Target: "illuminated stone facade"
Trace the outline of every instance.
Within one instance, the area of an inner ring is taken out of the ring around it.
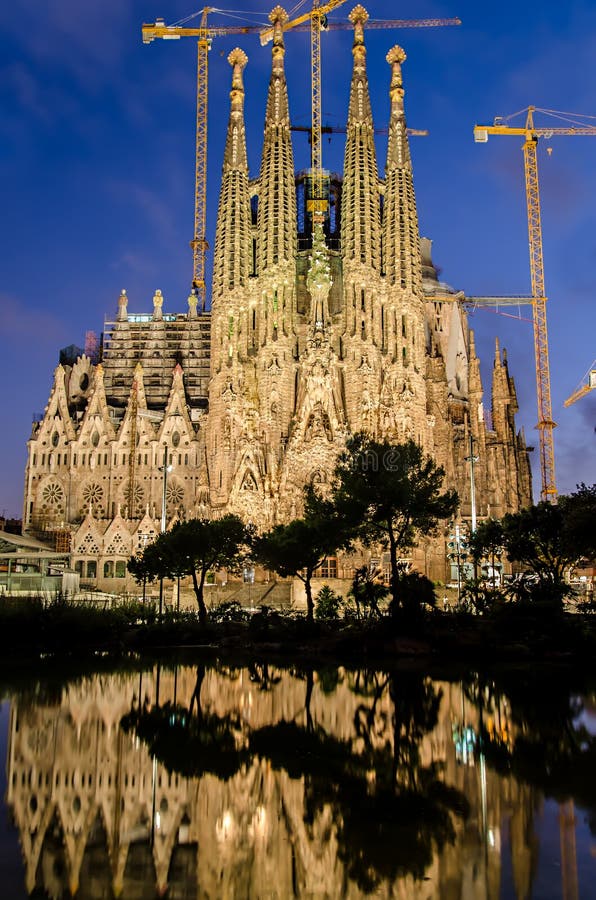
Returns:
[[[458,489],[464,520],[471,515],[469,457],[473,439],[477,516],[499,516],[531,502],[531,478],[524,437],[515,431],[516,394],[504,355],[496,347],[490,412],[484,410],[480,366],[464,310],[451,289],[439,282],[430,255],[430,241],[420,238],[404,110],[403,49],[394,46],[388,53],[389,129],[384,179],[378,173],[363,35],[368,13],[359,5],[350,14],[354,26],[353,67],[343,177],[327,179],[331,212],[321,228],[307,208],[316,179],[294,173],[288,97],[284,70],[283,11],[279,6],[270,14],[274,29],[271,73],[259,177],[250,179],[245,135],[243,71],[248,57],[238,48],[229,55],[232,72],[231,104],[216,230],[211,314],[198,315],[193,294],[186,315],[166,316],[159,291],[145,324],[127,313],[125,294],[100,367],[82,358],[70,369],[59,367],[48,406],[29,443],[25,499],[25,524],[50,520],[73,529],[73,558],[85,578],[89,564],[104,588],[117,585],[109,564],[118,565],[160,529],[162,475],[158,470],[165,449],[175,467],[168,481],[168,523],[177,515],[237,513],[262,528],[300,514],[303,485],[313,481],[325,485],[347,436],[362,429],[377,439],[414,439],[445,468],[447,485]],[[447,578],[444,543],[438,542],[415,562],[438,580]],[[134,471],[130,465],[132,420],[136,449]],[[205,338],[211,329],[209,362]]]

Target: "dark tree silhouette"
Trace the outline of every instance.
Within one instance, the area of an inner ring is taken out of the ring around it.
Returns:
[[[215,520],[193,519],[175,525],[171,531],[160,534],[154,543],[147,546],[139,557],[132,557],[127,566],[137,581],[147,580],[154,581],[159,578],[191,575],[199,612],[199,618],[202,625],[206,625],[207,613],[204,597],[204,585],[208,573],[223,567],[230,571],[238,571],[244,563],[251,538],[249,530],[237,516],[231,514]]]
[[[253,546],[253,555],[256,560],[269,570],[275,571],[283,577],[297,577],[304,583],[307,605],[307,619],[311,624],[314,620],[314,603],[311,584],[313,576],[326,557],[334,553],[341,547],[348,548],[351,542],[351,533],[348,521],[339,517],[333,505],[318,495],[311,485],[305,489],[304,516],[288,523],[275,526],[272,530],[255,539]]]
[[[388,441],[378,442],[361,433],[351,438],[345,451],[341,454],[335,473],[335,483],[332,496],[338,515],[351,524],[360,540],[366,545],[379,544],[390,550],[392,609],[394,613],[404,606],[400,593],[400,577],[403,573],[399,566],[400,557],[415,546],[419,533],[433,534],[439,521],[452,516],[458,506],[458,497],[455,491],[449,490],[441,493],[445,471],[421,451],[421,447],[411,440],[401,444],[392,444]]]

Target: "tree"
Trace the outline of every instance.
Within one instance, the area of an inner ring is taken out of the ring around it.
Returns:
[[[249,530],[237,516],[230,514],[217,520],[193,519],[176,524],[171,531],[160,534],[154,543],[147,546],[139,557],[132,557],[128,564],[129,571],[139,580],[145,578],[150,581],[165,577],[191,575],[199,612],[199,620],[203,626],[207,621],[207,613],[203,594],[206,577],[209,571],[222,568],[237,572],[244,563],[251,538]]]
[[[329,585],[326,584],[322,586],[315,599],[316,604],[315,613],[317,620],[330,621],[335,621],[339,618],[339,614],[343,600],[342,596],[333,591]]]
[[[364,545],[379,544],[389,549],[391,570],[391,608],[394,615],[401,606],[399,557],[415,546],[418,533],[434,534],[439,520],[451,517],[458,505],[458,495],[453,489],[441,493],[445,471],[423,452],[422,448],[412,440],[399,444],[392,444],[388,441],[378,442],[361,433],[353,437],[339,459],[336,469],[332,499],[339,515],[352,524],[357,535]]]
[[[532,592],[534,596],[560,604],[568,589],[565,580],[565,572],[583,558],[593,558],[596,554],[596,485],[588,487],[582,483],[575,494],[560,497],[557,504],[543,502],[513,514],[506,514],[502,520],[504,545],[509,559],[527,567],[537,578],[536,589]]]
[[[576,547],[578,554],[576,562],[583,558],[588,561],[596,561],[596,484],[589,486],[582,483],[577,486],[577,492],[560,498],[559,503],[563,510],[565,522],[565,532],[568,543]]]
[[[280,524],[254,540],[253,555],[256,560],[268,569],[276,572],[283,577],[297,577],[304,583],[307,605],[307,619],[310,624],[314,621],[314,605],[311,583],[313,576],[326,557],[334,553],[341,547],[349,547],[351,535],[346,523],[339,519],[332,503],[318,495],[312,485],[305,488],[305,509],[303,518],[294,520],[286,524]]]

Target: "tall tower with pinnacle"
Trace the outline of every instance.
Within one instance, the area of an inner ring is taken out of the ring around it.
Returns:
[[[325,486],[348,435],[362,430],[379,439],[417,441],[444,466],[449,482],[468,497],[466,467],[471,437],[484,454],[478,477],[494,507],[511,510],[527,500],[527,480],[518,473],[528,462],[512,449],[520,440],[513,430],[513,418],[496,415],[499,432],[493,443],[484,419],[479,365],[465,315],[456,303],[433,302],[432,293],[441,293],[431,259],[423,266],[411,157],[406,127],[402,66],[407,56],[399,45],[389,49],[389,130],[384,178],[379,175],[366,64],[365,28],[369,13],[359,4],[349,13],[353,27],[352,70],[337,244],[326,240],[329,224],[313,213],[307,246],[298,242],[296,192],[301,176],[294,176],[283,28],[288,14],[278,5],[269,16],[273,27],[272,61],[259,177],[256,182],[256,226],[253,230],[253,269],[246,285],[239,278],[247,251],[248,181],[232,170],[245,167],[240,74],[234,68],[230,128],[242,128],[236,164],[231,157],[229,130],[220,199],[213,293],[212,376],[206,434],[211,504],[215,511],[238,511],[262,529],[300,514],[303,487],[312,482]],[[502,439],[511,444],[509,457],[496,449]],[[495,383],[500,397],[505,379],[500,376]],[[495,408],[503,409],[506,401],[498,399]]]
[[[379,174],[366,62],[366,10],[359,3],[349,15],[353,28],[352,66],[343,175],[322,178],[331,195],[327,214],[308,208],[311,175],[294,172],[283,26],[289,16],[280,5],[272,9],[273,43],[259,175],[251,180],[245,128],[244,51],[236,47],[227,57],[231,68],[230,106],[215,237],[211,313],[197,312],[197,296],[191,293],[185,313],[165,312],[162,291],[155,291],[151,312],[130,314],[127,292],[121,293],[116,320],[105,329],[101,365],[84,356],[58,366],[45,415],[35,423],[29,445],[24,506],[25,527],[38,532],[59,529],[70,534],[74,562],[85,579],[109,590],[125,588],[126,560],[160,530],[163,455],[174,468],[167,481],[166,522],[235,512],[261,530],[301,515],[304,485],[316,483],[323,491],[349,435],[362,431],[379,440],[418,442],[446,471],[446,485],[459,491],[463,520],[471,516],[470,455],[475,454],[476,518],[517,510],[531,501],[530,471],[524,435],[515,431],[516,395],[504,352],[496,348],[490,403],[485,403],[479,360],[466,315],[450,287],[439,282],[427,239],[420,237],[404,105],[403,48],[395,46],[388,51],[389,127],[384,174]],[[434,578],[450,578],[440,541],[413,561]],[[343,571],[349,579],[354,564],[347,560]]]

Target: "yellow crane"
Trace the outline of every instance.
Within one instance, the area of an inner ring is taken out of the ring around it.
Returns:
[[[127,498],[127,516],[130,521],[135,518],[135,492],[136,482],[135,478],[136,470],[137,440],[138,396],[138,384],[137,373],[136,371],[132,383],[130,407],[130,428],[129,455],[128,466],[129,470]]]
[[[545,288],[538,170],[537,163],[537,143],[540,138],[548,139],[560,135],[596,135],[596,126],[583,123],[577,114],[541,109],[531,106],[521,112],[526,114],[525,125],[518,126],[508,124],[520,112],[506,118],[497,117],[492,125],[475,125],[474,130],[474,140],[479,143],[486,143],[490,135],[523,137],[523,145],[531,278],[531,295],[529,301],[533,309],[533,323],[537,397],[541,479],[541,500],[556,502],[557,491],[556,486],[553,432],[555,427],[552,415]],[[534,112],[540,112],[566,122],[564,126],[535,127]]]
[[[195,206],[193,239],[190,244],[193,254],[193,271],[192,286],[198,297],[198,306],[201,311],[205,310],[206,289],[205,280],[205,262],[208,245],[206,238],[207,155],[208,95],[208,54],[213,38],[231,35],[258,34],[263,31],[264,25],[246,26],[241,25],[208,27],[207,23],[209,12],[226,12],[222,10],[206,7],[195,16],[201,16],[198,28],[185,25],[193,16],[172,25],[166,25],[163,19],[157,18],[154,24],[142,24],[142,42],[148,44],[157,39],[168,40],[177,40],[183,37],[193,37],[198,39],[197,54],[196,154],[195,161]]]
[[[596,358],[587,373],[583,377],[582,381],[576,390],[564,401],[564,406],[568,407],[587,394],[592,390],[596,389]]]
[[[322,162],[322,148],[321,59],[320,34],[322,30],[352,30],[352,24],[343,22],[327,22],[327,14],[343,4],[346,0],[329,0],[321,5],[320,0],[312,0],[312,8],[307,12],[283,24],[283,30],[310,30],[311,38],[311,88],[312,110],[311,141],[311,172],[313,180],[314,196],[309,202],[309,209],[313,214],[313,223],[321,224],[325,217],[328,203],[323,191],[324,177]],[[458,18],[446,19],[394,20],[368,20],[367,28],[384,28],[430,27],[462,24]],[[261,33],[261,43],[264,45],[272,39],[274,29],[268,28]]]

